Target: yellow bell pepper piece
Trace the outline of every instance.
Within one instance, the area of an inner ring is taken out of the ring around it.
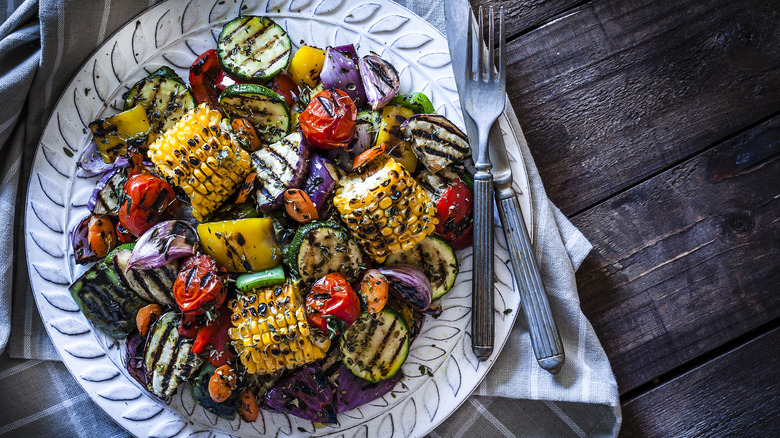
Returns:
[[[269,269],[278,265],[282,259],[282,255],[276,239],[271,218],[249,218],[244,219],[202,223],[197,228],[197,232],[204,251],[230,272],[254,272]]]
[[[415,114],[413,110],[400,106],[385,106],[382,110],[379,130],[377,134],[376,146],[386,142],[386,149],[388,155],[392,157],[402,165],[405,169],[411,173],[417,168],[418,160],[410,142],[405,140],[405,137],[400,128],[401,124],[407,119]]]
[[[311,46],[303,45],[298,50],[292,59],[288,68],[288,75],[294,82],[300,86],[307,86],[311,88],[315,87],[319,82],[320,75],[325,59],[325,51]]]
[[[143,106],[139,105],[107,118],[99,119],[90,123],[89,126],[98,149],[105,163],[111,163],[120,155],[126,154],[128,143],[141,142],[145,141],[150,129],[150,124]]]

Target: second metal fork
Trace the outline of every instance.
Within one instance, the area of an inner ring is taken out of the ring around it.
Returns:
[[[474,224],[472,302],[472,345],[475,355],[482,360],[486,360],[493,352],[494,334],[493,259],[494,255],[493,234],[493,180],[488,149],[488,135],[492,126],[504,109],[506,88],[506,57],[503,7],[499,13],[499,50],[498,71],[496,72],[494,61],[495,56],[494,17],[493,8],[489,8],[489,35],[487,45],[487,54],[483,53],[484,20],[482,7],[479,7],[478,33],[474,36],[474,26],[471,19],[468,20],[468,40],[466,61],[467,65],[464,98],[466,111],[477,127],[478,139],[476,150],[474,185]]]

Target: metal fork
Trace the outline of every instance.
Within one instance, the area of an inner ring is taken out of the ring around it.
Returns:
[[[480,5],[478,33],[474,35],[473,19],[468,19],[468,40],[466,58],[467,63],[464,99],[466,111],[477,127],[478,139],[476,150],[474,185],[474,225],[472,302],[472,345],[475,355],[481,360],[485,360],[492,354],[494,342],[493,250],[493,214],[494,206],[493,179],[488,149],[488,137],[491,127],[504,109],[506,84],[506,56],[504,26],[504,12],[502,7],[499,14],[499,49],[498,72],[495,71],[494,11],[491,6],[489,10],[489,35],[487,45],[487,54],[483,53],[484,20],[482,7]],[[474,50],[473,44],[477,44],[477,51]]]

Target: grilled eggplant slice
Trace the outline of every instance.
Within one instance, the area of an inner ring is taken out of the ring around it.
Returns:
[[[179,271],[179,260],[174,260],[162,267],[151,269],[135,269],[129,267],[129,261],[132,251],[132,247],[114,250],[112,258],[112,262],[114,270],[124,287],[132,291],[145,300],[163,305],[176,306],[175,299],[172,292],[172,288]]]
[[[430,280],[432,288],[432,299],[438,299],[451,289],[455,282],[459,269],[457,258],[452,248],[443,240],[434,236],[427,236],[413,248],[389,255],[385,262],[387,265],[396,264],[407,264],[418,267]]]
[[[195,99],[190,89],[182,79],[169,67],[163,66],[147,77],[136,83],[126,95],[124,108],[128,109],[140,104],[144,107],[151,126],[151,131],[149,135],[149,143],[153,142],[155,138],[173,126],[182,116],[195,107]]]
[[[471,152],[467,137],[459,128],[443,116],[432,114],[418,114],[406,119],[401,128],[406,138],[411,138],[414,152],[427,169],[435,173],[454,163],[470,156]]]
[[[288,254],[287,261],[294,273],[300,276],[309,287],[318,279],[330,273],[342,272],[350,283],[357,281],[364,268],[363,257],[358,245],[346,230],[328,223],[314,222],[299,228],[292,242],[288,248]]]
[[[398,372],[405,361],[409,351],[409,336],[408,329],[403,319],[396,313],[390,309],[386,309],[380,312],[372,314],[366,312],[362,313],[358,319],[344,334],[340,342],[340,350],[343,356],[342,362],[353,374],[370,382],[377,382],[392,377]]]
[[[230,86],[221,93],[219,98],[220,106],[225,113],[232,119],[241,118],[245,119],[254,127],[262,142],[268,144],[278,141],[286,135],[290,128],[290,112],[284,98],[272,90],[263,86],[255,84],[236,84]]]
[[[144,360],[147,371],[147,389],[153,394],[164,399],[174,394],[178,386],[183,382],[193,377],[198,371],[203,363],[202,359],[192,352],[193,340],[180,335],[178,330],[180,315],[174,312],[169,312],[162,315],[153,325],[144,355]]]
[[[268,17],[246,15],[236,18],[225,25],[218,39],[218,57],[223,68],[233,77],[250,82],[260,82],[269,79],[286,68],[290,60],[292,44],[286,31]]]
[[[308,166],[307,162],[309,154],[309,148],[304,144],[302,133],[296,131],[277,142],[266,146],[251,154],[251,166],[257,174],[255,195],[258,207],[263,211],[270,211],[281,206],[285,189],[298,188],[303,181]]]
[[[134,327],[137,311],[148,303],[135,294],[127,291],[122,285],[109,263],[104,259],[94,265],[69,287],[71,295],[83,313],[93,325],[116,339],[125,338]]]

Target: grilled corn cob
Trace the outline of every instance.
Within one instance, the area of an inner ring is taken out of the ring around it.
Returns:
[[[159,170],[187,193],[191,200],[193,216],[199,220],[217,209],[238,187],[250,170],[250,160],[248,155],[231,137],[229,133],[220,127],[221,113],[202,104],[186,114],[170,129],[149,146],[149,157]]]
[[[376,159],[370,163],[365,171],[358,174],[351,174],[341,179],[333,201],[342,218],[365,252],[378,262],[382,263],[389,254],[411,248],[434,231],[435,226],[438,221],[435,217],[436,210],[433,203],[421,187],[402,166],[391,157]]]
[[[323,335],[310,331],[302,299],[297,282],[288,281],[284,285],[258,289],[243,294],[228,303],[228,307],[233,311],[231,318],[233,326],[228,332],[239,355],[240,360],[249,373],[268,374],[288,369],[292,369],[323,358],[330,346],[330,339]]]

